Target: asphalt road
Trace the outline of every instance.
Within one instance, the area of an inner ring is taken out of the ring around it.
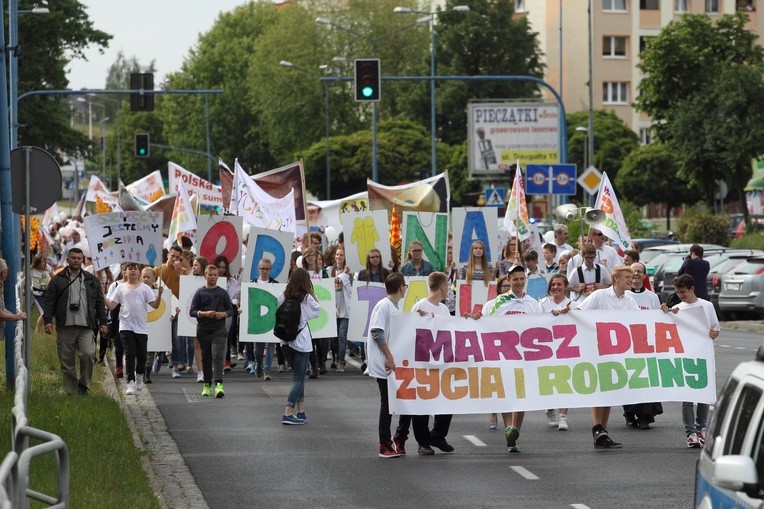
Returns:
[[[664,414],[657,417],[652,430],[627,429],[618,409],[613,409],[609,432],[625,446],[620,450],[595,450],[591,442],[589,409],[571,409],[569,432],[547,427],[543,412],[527,413],[520,438],[521,454],[507,454],[501,430],[489,430],[486,415],[455,415],[448,438],[456,453],[418,457],[412,433],[406,458],[382,459],[377,457],[378,392],[375,382],[354,369],[306,381],[308,424],[304,426],[284,426],[279,423],[292,374],[275,375],[273,380],[265,383],[242,371],[241,364],[225,377],[226,399],[199,398],[201,387],[191,376],[173,380],[165,368],[148,388],[210,508],[251,507],[369,508],[382,507],[536,507],[540,508],[685,507],[692,505],[695,460],[699,450],[686,448],[679,403],[664,403]],[[760,334],[725,330],[716,342],[717,389],[738,363],[753,359],[756,348],[762,343]]]

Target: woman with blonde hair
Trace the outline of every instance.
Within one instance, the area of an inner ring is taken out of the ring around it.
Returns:
[[[503,259],[497,263],[497,276],[506,275],[511,266],[518,265],[524,265],[523,260],[523,250],[522,243],[519,243],[517,237],[510,237],[502,252]]]
[[[460,278],[470,283],[474,280],[482,280],[487,287],[492,280],[493,270],[488,262],[483,242],[479,240],[475,240],[471,245],[470,254],[467,264],[462,266],[460,272]]]

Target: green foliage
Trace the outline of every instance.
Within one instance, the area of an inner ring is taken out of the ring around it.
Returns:
[[[618,192],[617,177],[625,159],[630,153],[638,147],[638,137],[613,111],[597,110],[594,113],[594,156],[592,163],[599,170],[607,173]],[[588,112],[582,111],[567,114],[568,162],[577,164],[580,174],[586,167],[584,156],[584,146],[588,151],[587,138],[587,132],[577,131],[577,127],[588,127]]]
[[[752,234],[748,234],[736,239],[733,239],[730,244],[730,247],[734,248],[745,249],[755,249],[764,250],[764,235],[759,233]]]
[[[52,5],[48,15],[23,15],[18,18],[19,39],[22,52],[20,52],[18,90],[20,95],[30,91],[50,89],[68,89],[65,67],[72,58],[84,58],[84,49],[90,46],[106,47],[112,36],[94,28],[82,3],[76,0],[61,0]],[[89,142],[86,136],[70,127],[70,109],[66,98],[59,96],[33,96],[19,102],[19,145],[29,145],[41,147],[54,154],[60,151],[70,154],[90,152]],[[28,10],[38,4],[30,0],[23,0],[18,3],[21,10]]]
[[[756,32],[747,29],[748,16],[740,11],[736,15],[725,15],[715,21],[704,15],[685,15],[669,24],[648,44],[638,68],[644,73],[635,106],[652,117],[659,138],[670,145],[681,162],[680,173],[682,178],[702,189],[706,200],[711,203],[716,186],[715,180],[724,180],[742,197],[743,187],[751,175],[750,161],[764,150],[764,50],[756,43]]]
[[[167,167],[168,155],[166,151],[152,144],[166,144],[163,134],[163,124],[158,116],[151,112],[132,112],[126,102],[117,112],[112,136],[107,138],[107,159],[112,162],[110,168],[120,168],[120,176],[123,183],[128,184],[158,169],[162,171],[163,176],[167,179]],[[136,158],[134,154],[134,137],[136,133],[149,133],[151,146],[149,158]],[[206,160],[197,156],[195,165],[187,168],[188,170],[206,168]],[[165,99],[157,95],[155,105],[160,106]],[[117,177],[115,170],[111,175],[116,190]]]
[[[730,222],[728,217],[723,215],[718,215],[702,207],[694,207],[690,208],[686,208],[678,222],[676,233],[678,237],[682,242],[689,243],[709,243],[723,245],[727,245],[729,242],[728,230],[730,226]]]

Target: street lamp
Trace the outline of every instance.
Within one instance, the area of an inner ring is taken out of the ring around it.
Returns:
[[[431,11],[419,11],[404,7],[395,7],[392,12],[406,14],[410,13],[423,14],[427,16],[417,19],[416,23],[425,22],[429,22],[430,40],[430,78],[431,124],[431,175],[435,176],[437,172],[437,163],[436,144],[437,140],[436,125],[436,106],[435,85],[436,65],[435,52],[435,31],[434,29],[435,17],[442,14],[454,12],[465,13],[470,11],[469,6],[463,5],[459,5],[447,10]]]
[[[82,97],[78,97],[77,100],[79,102],[87,102],[88,106],[88,115],[89,119],[88,128],[88,136],[91,143],[93,138],[92,123],[92,106],[94,105],[103,108],[103,116],[105,116],[105,109],[106,111],[105,105],[99,103],[95,103],[88,99]]]
[[[117,104],[117,109],[115,114],[117,115],[116,121],[114,124],[116,130],[117,142],[117,178],[115,186],[117,191],[121,180],[121,132],[119,118],[119,114],[122,106],[122,102],[116,99],[109,98],[104,95],[101,95],[100,99],[111,102]]]
[[[99,121],[99,126],[101,139],[102,151],[102,177],[105,178],[106,174],[106,140],[104,130],[104,123],[109,120],[109,117],[105,117]]]
[[[328,84],[323,83],[324,90],[325,112],[325,135],[326,145],[325,164],[326,168],[325,173],[326,199],[329,200],[331,196],[331,183],[330,154],[330,113],[329,90]],[[313,74],[308,70],[296,65],[290,61],[282,60],[278,64],[289,69],[293,69],[310,74]],[[326,65],[320,65],[319,69],[325,72],[325,71],[331,69]]]
[[[19,10],[18,7],[19,0],[10,0],[9,5],[9,44],[11,52],[10,56],[9,77],[10,86],[9,109],[10,110],[9,117],[11,134],[10,145],[11,149],[16,148],[18,141],[18,37],[18,14],[49,14],[50,10],[46,7],[36,7],[30,10]]]
[[[587,127],[580,126],[575,128],[575,131],[585,133],[585,142],[583,148],[583,161],[584,169],[588,168],[590,164],[587,157],[588,153],[588,143],[589,137],[588,133],[589,131]]]

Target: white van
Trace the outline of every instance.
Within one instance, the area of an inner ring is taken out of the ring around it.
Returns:
[[[706,441],[696,468],[695,497],[695,507],[707,509],[732,508],[764,508],[764,345],[758,349],[755,361],[740,364],[733,372],[724,387],[715,408],[711,422],[706,434]]]

